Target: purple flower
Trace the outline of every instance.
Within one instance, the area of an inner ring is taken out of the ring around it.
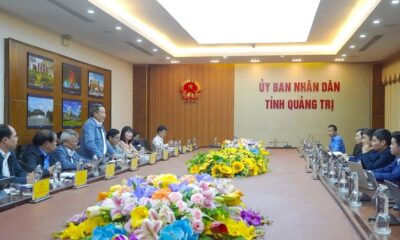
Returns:
[[[75,214],[74,216],[67,220],[67,223],[70,223],[71,222],[75,224],[78,224],[86,220],[87,218],[86,211],[83,212],[78,214]]]
[[[245,221],[246,221],[247,224],[255,226],[259,226],[261,223],[261,216],[257,213],[251,210],[242,210],[240,214],[241,218]]]
[[[131,233],[129,237],[129,240],[139,240],[134,233]]]
[[[211,182],[213,180],[212,176],[206,173],[204,174],[196,174],[195,176],[197,181],[199,182],[203,181],[207,182]]]
[[[188,187],[186,182],[182,182],[180,183],[170,184],[169,187],[172,192],[182,192],[186,191],[189,187]]]
[[[135,189],[134,194],[136,197],[136,198],[140,199],[144,197],[151,198],[153,194],[153,193],[158,189],[152,186],[139,186]]]
[[[143,184],[146,180],[142,177],[134,176],[136,177],[129,178],[127,182],[127,185],[131,187],[135,188]]]

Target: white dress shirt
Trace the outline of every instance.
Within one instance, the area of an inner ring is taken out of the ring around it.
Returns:
[[[164,147],[163,138],[161,137],[157,134],[153,139],[152,141],[153,149],[154,150],[156,150],[158,148],[162,148]]]
[[[2,175],[5,177],[10,177],[10,173],[8,163],[8,161],[7,161],[10,155],[10,152],[6,153],[8,154],[4,153],[1,149],[0,152],[0,153],[4,158],[2,166]]]

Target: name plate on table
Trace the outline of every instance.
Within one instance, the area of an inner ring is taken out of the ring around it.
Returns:
[[[192,152],[193,150],[193,145],[191,143],[189,146],[189,152]]]
[[[109,162],[106,164],[105,175],[105,179],[111,179],[115,177],[115,166],[116,168],[115,162]]]
[[[133,158],[132,160],[131,158],[130,169],[132,171],[137,170],[138,168],[138,160],[137,158]]]
[[[151,153],[149,161],[149,164],[155,164],[156,162],[157,154],[155,153]]]
[[[84,187],[88,186],[87,185],[87,170],[80,170],[75,172],[74,184],[74,188],[76,189]]]
[[[188,147],[184,146],[182,148],[182,152],[184,155],[187,151],[187,148]]]
[[[175,157],[179,155],[179,151],[178,147],[175,147],[174,150],[174,155]]]
[[[36,203],[42,201],[51,197],[49,194],[50,186],[50,179],[48,178],[35,182],[33,185],[32,202]]]
[[[167,160],[169,156],[168,150],[166,150],[164,149],[162,153],[163,153],[163,157],[162,158],[163,160]]]

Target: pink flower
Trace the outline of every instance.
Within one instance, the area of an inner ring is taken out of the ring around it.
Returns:
[[[170,194],[169,192],[168,198],[172,203],[176,203],[177,201],[182,200],[182,194],[179,192],[171,192]]]
[[[191,213],[194,218],[195,219],[200,220],[202,219],[202,215],[203,215],[200,209],[196,208],[192,208],[194,209],[191,209]]]
[[[201,183],[200,181],[199,187],[204,191],[208,190],[209,188],[209,183],[207,182],[202,181]]]
[[[191,225],[194,231],[195,232],[200,234],[201,233],[204,231],[204,224],[201,220],[199,221],[200,220],[196,220],[192,222]]]
[[[195,204],[199,205],[203,205],[204,201],[204,196],[200,193],[196,193],[192,195],[190,201]]]
[[[142,224],[140,228],[135,231],[134,233],[137,237],[139,239],[154,240],[158,240],[159,238],[158,233],[162,227],[162,221],[145,219]]]
[[[180,212],[184,212],[187,208],[187,205],[184,201],[180,200],[176,203],[176,205],[178,208]]]
[[[211,199],[211,201],[206,199],[204,202],[204,206],[205,208],[209,208],[210,209],[215,208],[215,205],[213,201]]]
[[[212,189],[208,189],[210,190],[207,190],[202,193],[206,200],[210,201],[214,201],[213,200],[215,196],[215,194],[213,190]]]

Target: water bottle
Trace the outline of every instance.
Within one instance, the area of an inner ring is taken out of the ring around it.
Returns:
[[[54,167],[53,170],[53,184],[52,184],[54,189],[57,188],[61,186],[61,173],[62,167],[60,162],[56,162]]]
[[[41,165],[39,165],[41,164],[37,165],[34,171],[34,181],[36,182],[41,180],[43,175],[43,170]]]
[[[182,143],[180,139],[178,142],[178,147],[179,153],[182,153]]]
[[[374,231],[376,234],[383,235],[388,235],[391,233],[391,229],[389,225],[390,221],[390,216],[388,212],[388,198],[387,196],[382,189],[380,189],[376,201],[376,208],[377,212],[376,219],[374,225]]]
[[[79,159],[76,164],[77,168],[77,169],[75,170],[80,171],[84,169],[84,164],[82,159]]]
[[[197,147],[197,139],[195,136],[192,141],[193,145],[193,149],[196,149]]]
[[[98,176],[99,176],[99,171],[98,167],[99,161],[97,156],[95,154],[92,159],[92,161],[93,167],[92,172],[95,177]]]
[[[358,177],[357,172],[352,172],[351,175],[351,186],[352,190],[349,198],[349,202],[350,206],[355,207],[360,207],[361,205],[360,199],[363,193],[359,192],[358,184]]]

